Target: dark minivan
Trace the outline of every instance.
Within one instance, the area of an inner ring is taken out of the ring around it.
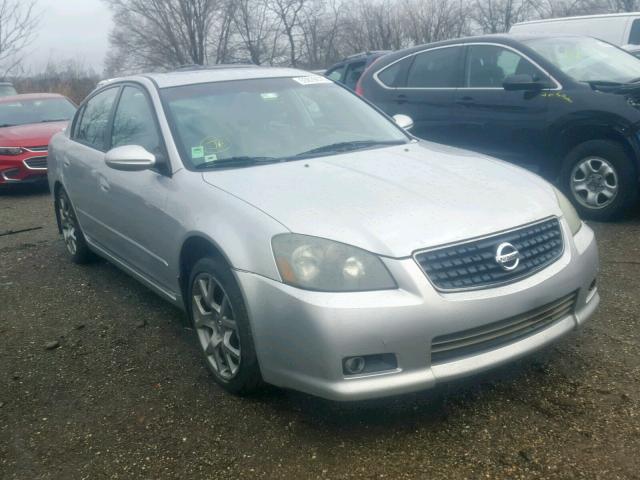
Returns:
[[[424,139],[477,151],[521,165],[557,182],[584,216],[594,219],[606,220],[623,213],[635,203],[638,196],[640,164],[640,59],[608,43],[588,37],[572,36],[525,36],[492,35],[454,40],[416,47],[392,53],[382,58],[362,75],[355,90],[390,115],[405,114],[414,119],[413,134]]]

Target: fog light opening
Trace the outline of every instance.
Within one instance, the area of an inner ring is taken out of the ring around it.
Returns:
[[[360,356],[355,357],[349,357],[344,360],[344,370],[346,374],[351,375],[359,374],[363,372],[365,368],[366,364],[365,358]]]
[[[394,371],[398,369],[398,362],[395,354],[391,353],[385,353],[383,354],[361,355],[343,358],[342,364],[344,376],[347,376],[373,374],[384,372]]]
[[[598,279],[594,278],[591,283],[589,287],[589,292],[593,292],[597,287],[597,280]]]

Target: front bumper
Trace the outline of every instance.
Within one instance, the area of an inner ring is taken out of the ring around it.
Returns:
[[[34,183],[46,181],[47,175],[47,171],[46,162],[47,152],[35,151],[33,152],[29,151],[18,156],[0,156],[0,184]]]
[[[591,288],[598,271],[598,254],[593,231],[585,225],[572,240],[567,224],[562,222],[566,250],[561,258],[545,269],[516,283],[485,290],[450,293],[437,292],[413,259],[384,259],[399,285],[398,290],[355,293],[328,293],[303,291],[251,273],[236,271],[247,304],[257,353],[263,377],[266,382],[335,400],[358,400],[406,393],[430,388],[440,383],[479,373],[506,363],[535,351],[575,329],[592,315],[600,301],[597,289]],[[475,354],[432,365],[430,348],[433,338],[478,327],[527,312],[571,293],[577,292],[575,310],[544,329],[517,341]],[[392,352],[397,358],[398,368],[390,371],[356,376],[344,376],[342,359],[356,355],[372,355]]]

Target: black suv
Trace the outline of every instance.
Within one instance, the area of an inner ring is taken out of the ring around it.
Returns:
[[[340,62],[332,66],[323,74],[332,80],[347,86],[351,90],[355,89],[357,83],[363,72],[377,60],[388,53],[390,51],[369,51],[352,55]]]
[[[640,163],[640,60],[619,48],[594,38],[575,36],[525,36],[491,35],[443,42],[403,50],[387,55],[364,73],[355,90],[390,115],[405,114],[414,119],[413,134],[424,139],[477,151],[527,167],[559,183],[583,216],[604,220],[625,212],[638,198]]]

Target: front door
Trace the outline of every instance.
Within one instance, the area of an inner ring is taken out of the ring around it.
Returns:
[[[456,145],[519,164],[535,170],[543,163],[548,141],[546,134],[546,125],[548,117],[548,100],[549,90],[537,91],[507,91],[502,87],[505,78],[511,75],[530,75],[533,79],[550,87],[555,86],[550,78],[526,58],[515,51],[498,45],[475,44],[467,46],[464,74],[464,85],[455,94],[454,128],[456,135]]]
[[[104,163],[99,173],[100,183],[104,186],[99,193],[102,197],[103,206],[101,219],[115,234],[107,248],[128,265],[170,294],[175,280],[172,276],[169,261],[177,240],[173,237],[181,230],[166,213],[166,203],[172,187],[172,179],[169,173],[168,159],[157,123],[155,113],[145,91],[137,85],[125,85],[123,89],[114,114],[110,138],[110,148],[127,145],[139,145],[155,155],[158,166],[154,169],[142,171],[123,171],[112,169]]]

